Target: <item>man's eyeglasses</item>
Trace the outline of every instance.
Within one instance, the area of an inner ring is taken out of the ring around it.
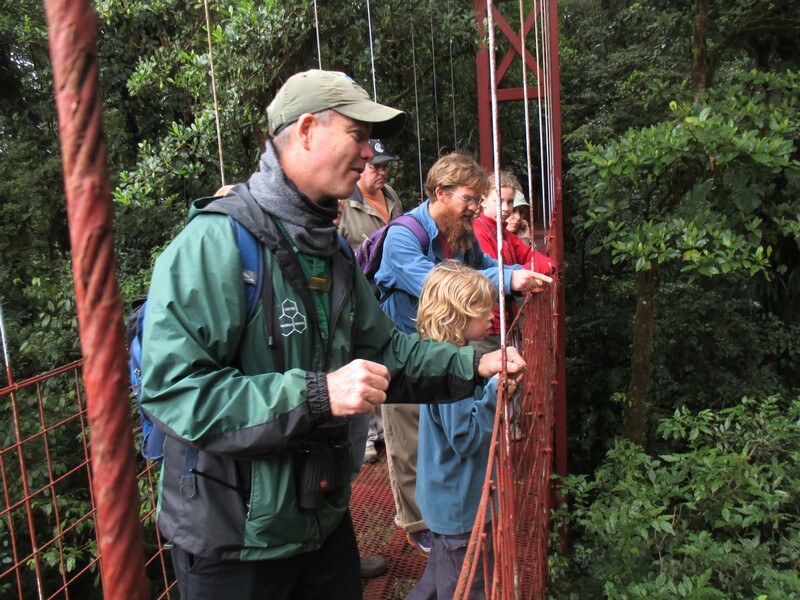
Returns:
[[[463,201],[468,207],[473,205],[477,206],[481,204],[481,199],[470,196],[463,196],[451,190],[450,189],[449,193]]]
[[[388,160],[387,162],[376,164],[370,163],[366,163],[373,169],[371,170],[388,172],[390,167]]]

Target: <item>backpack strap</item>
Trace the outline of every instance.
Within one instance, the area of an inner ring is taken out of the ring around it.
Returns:
[[[386,227],[397,225],[402,225],[411,231],[418,240],[422,254],[426,256],[430,243],[430,239],[428,234],[418,219],[407,213],[397,217],[388,223]],[[379,296],[378,300],[381,304],[390,296],[395,292],[396,288],[391,288]],[[377,285],[373,283],[374,289],[377,289]],[[383,243],[380,251],[383,252]]]
[[[254,315],[259,301],[262,297],[262,288],[264,287],[265,269],[263,250],[260,244],[249,230],[243,226],[233,217],[229,215],[228,217],[236,239],[242,262],[242,277],[245,284],[246,308],[246,320],[249,321]]]
[[[404,214],[391,221],[389,225],[400,224],[409,229],[415,236],[420,244],[423,254],[426,254],[430,241],[429,237],[419,220],[409,214]]]

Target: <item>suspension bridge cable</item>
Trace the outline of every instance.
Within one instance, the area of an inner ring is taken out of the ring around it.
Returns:
[[[453,59],[453,41],[452,20],[450,0],[448,0],[447,3],[449,48],[450,70],[451,96],[451,103],[453,123],[453,150],[457,150],[458,142],[456,118],[455,95]]]
[[[502,233],[503,229],[501,203],[499,139],[498,108],[496,81],[496,63],[494,30],[493,7],[492,0],[488,0],[487,4],[488,20],[488,34],[490,67],[490,82],[492,129],[494,187],[496,198],[496,232],[498,271],[498,296],[501,300],[499,303],[500,335],[500,348],[505,347],[505,325],[506,317],[505,304],[502,300],[505,296],[503,276],[503,257],[502,253],[503,245]]]
[[[45,0],[45,6],[56,109],[58,119],[76,306],[83,363],[83,387],[86,399],[85,411],[91,447],[90,495],[94,505],[94,520],[103,597],[142,600],[152,597],[145,566],[141,525],[139,520],[140,498],[136,483],[131,415],[123,335],[122,301],[116,279],[117,267],[113,244],[113,207],[107,163],[107,149],[103,128],[103,106],[99,88],[99,65],[97,47],[97,20],[90,0]],[[31,527],[32,567],[41,586],[36,538]],[[22,488],[26,499],[31,498],[20,444],[19,448]]]
[[[204,0],[204,9],[206,25],[209,54],[209,59],[213,104],[218,150],[221,186],[226,186],[225,178],[221,134],[219,113],[216,90],[216,82],[212,44],[210,19],[208,5],[208,1]]]
[[[543,104],[543,94],[545,91],[543,87],[542,75],[545,73],[546,65],[543,65],[540,54],[540,44],[539,29],[540,25],[544,29],[544,24],[541,19],[544,11],[540,3],[539,8],[539,14],[534,16],[534,24],[533,24],[535,44],[535,50],[537,69],[537,86],[538,92],[537,96],[539,135],[540,173],[540,199],[542,210],[542,226],[547,229],[546,195],[546,182],[544,167],[546,159],[545,142],[545,129],[543,121],[543,114],[545,107]],[[530,224],[532,234],[535,227],[532,218]],[[533,203],[531,199],[531,217],[532,215]]]
[[[545,83],[546,87],[545,112],[546,141],[548,176],[548,181],[550,184],[547,190],[547,204],[548,210],[545,221],[545,225],[549,228],[549,223],[552,213],[554,205],[554,197],[555,191],[553,183],[554,179],[554,160],[553,149],[554,145],[553,132],[552,109],[552,98],[550,95],[552,91],[552,73],[550,67],[551,62],[550,41],[550,33],[543,20],[542,26],[543,36],[542,36],[545,60]],[[543,4],[544,14],[549,15],[551,10],[549,0],[544,0]]]
[[[492,0],[487,0],[490,70],[490,82],[492,122],[493,153],[496,205],[497,251],[498,285],[500,333],[500,346],[502,353],[502,362],[506,363],[506,320],[504,284],[503,243],[502,234],[504,229],[501,212],[500,165],[498,110],[496,71],[496,52],[494,30],[494,8]],[[501,546],[506,546],[503,551],[514,566],[513,590],[519,590],[519,575],[516,551],[513,498],[508,494],[500,494],[500,508],[508,517],[510,525],[508,540],[497,540]],[[503,440],[505,448],[509,448],[511,443],[510,425],[512,417],[511,402],[503,402]]]
[[[421,143],[419,112],[419,105],[417,79],[416,54],[415,45],[415,32],[413,14],[413,10],[410,14],[412,50],[412,60],[414,83],[415,112],[417,144],[418,148],[419,179],[420,187],[420,201],[424,201],[425,197],[424,194],[422,166]]]
[[[526,162],[527,170],[529,213],[529,225],[532,238],[533,236],[533,184],[530,127],[529,103],[526,58],[525,27],[523,0],[519,0],[520,34],[520,54],[522,62],[523,99],[524,103],[524,121],[526,152]]]
[[[366,0],[367,16],[369,40],[369,45],[371,66],[371,70],[373,89],[373,100],[377,103],[376,76],[374,57],[373,40],[370,5],[369,0]]]
[[[7,378],[7,382],[10,386],[13,384],[13,380],[10,363],[8,348],[6,338],[6,333],[2,306],[2,302],[0,302],[0,341],[2,344],[2,352]]]
[[[437,82],[435,44],[433,12],[432,0],[429,0],[431,39],[432,73],[434,108],[434,118],[436,134],[436,141],[437,153],[440,149],[440,142],[439,125],[438,121],[439,117],[438,94]]]
[[[321,50],[319,21],[318,20],[317,4],[316,0],[313,0],[314,18],[315,23],[316,39],[317,44],[318,62],[319,68],[321,71],[322,67]]]

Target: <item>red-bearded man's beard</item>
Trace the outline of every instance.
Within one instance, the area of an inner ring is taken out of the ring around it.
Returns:
[[[442,221],[438,228],[443,232],[448,245],[453,253],[464,253],[472,246],[473,240],[472,215],[469,220],[465,220],[462,215],[447,215],[442,216]]]

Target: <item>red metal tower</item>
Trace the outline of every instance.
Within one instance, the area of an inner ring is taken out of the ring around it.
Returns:
[[[556,355],[557,362],[556,379],[553,383],[555,404],[554,469],[558,475],[567,475],[565,364],[565,340],[563,266],[563,231],[560,97],[557,0],[535,0],[532,8],[525,17],[522,26],[524,45],[521,41],[520,31],[513,29],[500,6],[506,6],[505,13],[519,8],[518,2],[498,1],[493,4],[492,18],[502,38],[502,45],[510,46],[503,57],[498,59],[495,76],[498,103],[524,100],[524,89],[518,86],[503,87],[503,82],[516,58],[523,61],[528,74],[528,101],[543,98],[549,114],[551,149],[549,162],[546,166],[545,185],[551,195],[553,209],[549,223],[548,237],[550,254],[559,266],[560,278],[558,295]],[[480,162],[487,170],[493,167],[493,145],[491,103],[490,58],[488,44],[484,44],[476,56],[476,67],[480,145]],[[529,49],[528,39],[533,37],[533,27],[537,24],[549,34],[541,42],[546,43],[539,55],[539,64]],[[488,0],[473,0],[479,31],[485,37],[488,8]]]

